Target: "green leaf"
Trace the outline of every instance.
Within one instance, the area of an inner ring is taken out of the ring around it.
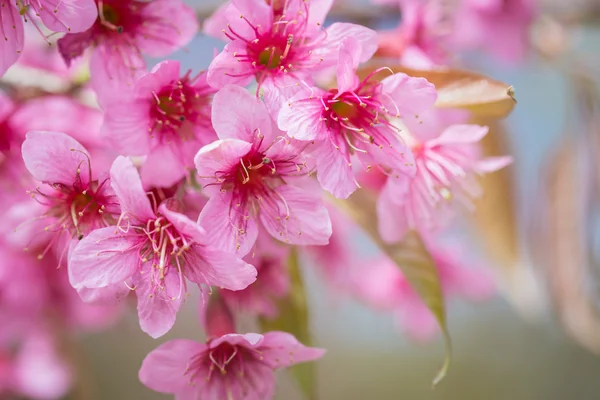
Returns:
[[[449,367],[451,358],[451,342],[449,333],[447,328],[444,299],[437,268],[434,261],[424,244],[420,236],[415,232],[409,232],[401,243],[390,245],[381,239],[378,232],[375,197],[372,192],[362,189],[355,192],[349,199],[344,201],[336,199],[332,200],[343,210],[347,212],[370,237],[374,242],[389,258],[395,262],[411,285],[435,317],[443,333],[446,347],[446,355],[443,365],[433,381],[434,387],[445,377]]]
[[[274,319],[259,318],[259,323],[263,331],[269,331],[276,330],[288,332],[296,336],[299,341],[305,345],[312,346],[312,341],[309,328],[309,319],[305,289],[299,265],[298,256],[296,251],[292,248],[288,264],[291,284],[288,296],[278,301],[279,316]],[[290,368],[304,394],[309,399],[316,399],[316,379],[315,364],[310,362],[296,365]]]

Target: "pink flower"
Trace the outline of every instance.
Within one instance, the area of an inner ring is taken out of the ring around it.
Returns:
[[[439,328],[434,317],[407,280],[397,265],[387,258],[381,258],[367,263],[368,273],[364,269],[352,271],[355,283],[355,294],[372,307],[390,312],[395,316],[397,325],[414,339],[420,341],[429,341],[439,332]],[[480,265],[476,267],[466,267],[467,258],[464,253],[465,248],[461,244],[452,246],[435,244],[429,239],[427,246],[438,270],[446,302],[455,297],[461,297],[470,301],[482,301],[489,298],[496,291],[492,275],[489,270],[485,269]]]
[[[415,178],[400,177],[400,179],[388,178],[381,192],[377,207],[380,233],[383,239],[390,242],[399,242],[409,229],[417,229],[424,232],[445,226],[453,214],[451,206],[456,205],[455,201],[467,207],[472,208],[471,198],[481,196],[481,189],[477,181],[477,174],[492,172],[504,167],[512,162],[512,157],[482,158],[478,143],[488,132],[488,128],[476,125],[454,125],[444,128],[430,121],[422,127],[401,130],[404,140],[409,144],[414,155],[417,170]],[[435,115],[430,116],[435,120]]]
[[[154,350],[144,359],[139,374],[140,381],[149,388],[158,392],[175,394],[177,400],[210,399],[228,399],[269,400],[273,397],[275,379],[273,370],[320,358],[325,353],[322,349],[307,347],[298,342],[292,335],[284,332],[272,331],[263,335],[254,333],[240,334],[227,334],[209,341],[205,344],[183,339],[168,341]]]
[[[61,244],[62,240],[74,238],[80,239],[95,229],[107,226],[114,222],[113,218],[118,212],[118,204],[107,178],[98,180],[93,178],[91,159],[86,149],[74,139],[64,133],[33,131],[28,133],[22,147],[22,154],[26,167],[34,178],[43,184],[29,193],[41,206],[32,208],[30,204],[21,206],[18,211],[13,208],[12,212],[27,212],[26,207],[31,211],[42,211],[41,215],[30,220],[34,227],[51,234],[50,242],[38,257],[42,258],[54,243]],[[39,240],[39,231],[34,239]]]
[[[326,208],[322,204],[319,197],[290,184],[295,179],[308,173],[307,161],[302,152],[304,146],[300,147],[283,136],[278,136],[265,105],[240,86],[228,85],[214,96],[212,114],[213,125],[220,140],[204,147],[196,155],[195,162],[200,181],[211,181],[203,186],[206,193],[212,196],[199,216],[199,223],[206,228],[214,244],[226,251],[237,252],[241,255],[247,254],[255,243],[258,233],[258,220],[270,235],[283,242],[300,245],[325,245],[331,233],[331,226]]]
[[[2,0],[0,11],[0,40],[0,55],[0,78],[17,59],[24,48],[24,28],[23,21],[32,23],[41,34],[41,31],[37,24],[38,18],[50,30],[58,32],[81,32],[89,28],[97,17],[97,10],[92,0],[19,0],[15,1]]]
[[[448,36],[450,25],[448,21],[449,17],[447,7],[439,1],[435,0],[431,1],[413,0],[409,1],[400,1],[402,20],[400,26],[392,31],[380,32],[379,37],[379,48],[378,52],[382,55],[399,57],[402,64],[417,68],[427,69],[440,65],[448,64],[450,57],[444,46]]]
[[[96,0],[98,11],[98,19],[87,31],[77,34],[67,34],[58,41],[58,47],[68,65],[73,59],[82,55],[87,48],[94,48],[90,65],[93,87],[99,93],[113,91],[124,83],[131,84],[137,76],[146,71],[143,55],[158,57],[165,56],[187,44],[197,32],[198,26],[194,11],[179,0]]]
[[[335,65],[337,48],[343,37],[354,36],[365,48],[360,60],[364,62],[370,58],[377,48],[376,36],[375,32],[362,26],[346,23],[335,23],[326,29],[322,29],[322,24],[333,1],[329,0],[308,1],[300,0],[276,1],[270,2],[263,0],[232,0],[229,5],[223,7],[210,19],[204,24],[204,31],[209,34],[229,41],[222,52],[213,60],[208,71],[208,82],[213,86],[219,88],[229,84],[247,85],[254,77],[260,86],[267,79],[274,81],[278,87],[283,87],[285,81],[311,78],[311,74]]]
[[[109,227],[95,230],[81,241],[73,251],[69,263],[70,282],[77,289],[103,289],[116,295],[128,291],[131,283],[138,297],[138,313],[142,330],[155,338],[164,334],[173,326],[176,314],[187,290],[185,278],[197,284],[213,285],[233,290],[242,290],[256,279],[256,269],[232,254],[218,250],[206,245],[207,240],[205,230],[174,209],[178,205],[168,200],[158,204],[152,204],[144,192],[138,173],[130,160],[124,157],[118,157],[111,168],[111,184],[120,202],[122,213],[117,227]]]
[[[8,381],[5,386],[8,393],[2,393],[2,384],[0,379],[0,395],[5,394],[18,395],[37,400],[57,400],[63,398],[69,391],[72,381],[72,372],[70,367],[60,355],[55,342],[47,333],[39,333],[29,334],[21,344],[16,355],[9,365],[7,377]],[[2,358],[0,354],[0,373],[2,373]]]
[[[535,15],[535,0],[461,0],[460,5],[455,13],[451,40],[455,47],[468,50],[481,49],[489,52],[501,60],[512,63],[519,61],[526,55],[529,45],[529,29]]]
[[[289,136],[298,140],[318,142],[315,154],[319,182],[323,188],[339,198],[346,198],[358,187],[352,167],[352,156],[356,155],[366,170],[376,167],[393,176],[415,176],[414,160],[410,151],[398,136],[397,128],[389,121],[390,117],[411,117],[432,107],[437,97],[434,86],[422,78],[413,78],[401,73],[393,74],[380,82],[372,80],[370,74],[361,83],[355,73],[362,49],[354,38],[348,37],[340,44],[337,78],[338,88],[325,91],[316,87],[298,94],[288,101],[279,114],[278,121],[279,128],[287,132]]]
[[[279,313],[276,301],[289,293],[290,282],[286,264],[289,256],[289,247],[274,243],[271,236],[260,235],[253,253],[247,255],[244,259],[256,267],[258,273],[256,282],[243,290],[239,291],[223,290],[219,292],[229,307],[235,311],[245,311],[258,316],[264,316],[268,318],[275,318]],[[324,246],[314,246],[319,248]]]
[[[180,180],[192,170],[194,156],[200,148],[216,139],[210,120],[211,98],[215,90],[206,84],[205,73],[192,78],[189,71],[180,79],[180,63],[176,61],[163,61],[135,82],[133,93],[104,102],[105,116],[104,130],[114,147],[120,154],[134,156],[148,155],[141,171],[142,180],[146,187],[150,185],[168,187]]]

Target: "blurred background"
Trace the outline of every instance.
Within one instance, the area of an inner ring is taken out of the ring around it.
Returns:
[[[545,1],[538,4],[546,16],[537,18],[531,29],[532,50],[523,62],[510,65],[481,53],[465,56],[461,65],[514,86],[518,103],[511,115],[502,123],[506,133],[500,143],[487,143],[496,150],[506,148],[516,159],[505,175],[494,175],[494,186],[486,195],[478,229],[482,248],[489,248],[489,267],[498,278],[498,295],[480,304],[451,301],[448,307],[449,328],[453,339],[453,362],[447,378],[433,391],[430,384],[444,356],[442,339],[418,344],[399,333],[389,314],[377,313],[350,299],[337,300],[325,293],[327,288],[311,268],[305,268],[312,330],[316,345],[329,349],[325,357],[317,363],[319,396],[327,400],[462,399],[511,400],[599,399],[600,391],[600,330],[597,313],[600,297],[595,249],[595,217],[598,135],[596,100],[600,63],[600,1]],[[105,333],[85,336],[83,343],[86,391],[94,399],[170,399],[147,389],[138,382],[137,372],[143,357],[159,343],[178,337],[201,339],[194,296],[182,308],[173,331],[155,342],[140,330],[134,313]],[[331,20],[360,20],[375,28],[394,28],[400,16],[390,14],[364,0],[338,0]],[[181,60],[184,66],[196,70],[208,67],[214,49],[224,45],[200,34],[188,48],[172,57]],[[280,373],[277,400],[301,399],[286,371]],[[205,14],[221,3],[213,0],[186,1]]]

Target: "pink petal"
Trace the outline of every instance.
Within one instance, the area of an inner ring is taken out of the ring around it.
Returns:
[[[60,399],[67,394],[72,383],[71,369],[66,361],[57,354],[56,345],[50,338],[43,334],[39,334],[27,339],[26,339],[16,359],[13,373],[14,379],[12,383],[18,393],[29,398],[44,400]]]
[[[320,199],[300,189],[290,185],[282,185],[276,188],[277,196],[273,196],[267,201],[263,201],[261,205],[260,220],[268,232],[275,238],[286,243],[298,245],[327,245],[332,232],[331,222],[327,210]]]
[[[446,145],[444,146],[459,144],[477,143],[486,136],[489,130],[487,126],[465,124],[463,125],[452,125],[442,132],[439,137],[431,140],[426,144],[430,147],[438,145]]]
[[[198,243],[204,243],[206,240],[206,233],[204,229],[195,222],[191,220],[185,215],[173,210],[175,204],[168,200],[161,203],[158,209],[159,213],[163,215],[174,227],[179,232],[191,238]]]
[[[229,2],[225,2],[218,7],[208,18],[203,21],[202,32],[209,36],[225,41],[229,40],[223,32],[230,20],[232,20],[240,15],[239,11]]]
[[[344,38],[351,37],[356,39],[361,49],[359,60],[361,63],[369,60],[377,50],[378,44],[377,32],[361,25],[357,25],[349,23],[334,23],[326,29],[327,36],[322,46],[315,50],[315,54],[323,58],[322,67],[333,65],[337,62],[338,49],[340,44]]]
[[[358,40],[350,36],[343,39],[340,44],[339,51],[339,57],[337,67],[337,82],[338,92],[342,93],[347,91],[351,91],[356,88],[359,82],[355,72],[360,60],[361,50]]]
[[[264,362],[268,364],[273,368],[281,368],[304,362],[316,360],[324,355],[326,349],[314,348],[305,346],[301,343],[292,335],[286,332],[276,331],[272,331],[264,334],[264,340],[260,348]]]
[[[270,27],[273,22],[273,15],[271,7],[267,2],[251,0],[231,0],[231,2],[241,13],[241,14],[255,26]]]
[[[90,60],[90,65],[91,85],[98,96],[99,100],[113,96],[117,96],[122,97],[124,89],[128,91],[132,89],[135,81],[146,72],[146,63],[138,49],[119,43],[113,43],[108,41],[95,47]],[[100,105],[104,108],[104,102],[100,101]]]
[[[147,155],[150,151],[150,136],[148,131],[150,122],[149,117],[150,106],[149,101],[137,98],[132,94],[127,94],[127,98],[131,100],[123,102],[106,101],[107,105],[104,108],[105,121],[102,129],[104,136],[109,140],[110,144],[118,153],[123,155],[138,156]],[[104,102],[107,98],[102,98],[102,91],[99,95],[99,101]]]
[[[149,264],[142,269],[141,274],[137,274],[133,281],[138,300],[138,315],[141,329],[155,339],[164,335],[173,327],[176,319],[176,315],[182,303],[185,293],[185,289],[182,285],[182,278],[176,269],[171,269],[162,280],[158,280],[157,276],[158,272],[153,270],[155,267]]]
[[[287,102],[282,108],[277,119],[278,126],[282,131],[287,132],[288,136],[298,140],[310,141],[318,138],[323,139],[327,136],[327,127],[325,121],[321,121],[320,119],[324,110],[323,105],[319,99],[322,91],[316,88],[313,99],[309,98],[310,94],[304,92],[298,94]]]
[[[181,0],[154,0],[145,4],[142,13],[145,22],[136,38],[136,42],[142,52],[153,57],[161,57],[166,56],[174,51],[179,49],[188,44],[198,32],[199,25],[195,11]],[[177,23],[169,23],[175,21]]]
[[[340,150],[336,150],[332,143],[328,139],[319,144],[314,154],[316,160],[318,173],[317,178],[322,188],[338,198],[343,199],[347,198],[359,187],[355,179],[352,168],[345,159]]]
[[[151,206],[150,202],[144,190],[138,173],[131,160],[120,155],[113,163],[110,172],[111,180],[111,184],[120,202],[122,212],[127,214],[144,222],[156,218]]]
[[[75,248],[69,259],[69,281],[74,288],[101,288],[116,284],[122,284],[136,272],[140,262],[139,251],[139,238],[135,233],[125,234],[120,233],[115,227],[108,227],[95,230],[81,240]]]
[[[243,223],[243,216],[240,216],[240,210],[236,209],[234,204],[232,204],[232,197],[231,192],[221,193],[219,192],[211,197],[200,213],[198,222],[206,231],[211,244],[217,248],[224,251],[234,253],[241,257],[249,253],[257,239],[258,233],[258,227],[255,219],[251,214],[246,222],[246,228],[244,232],[240,233],[234,222]]]
[[[392,104],[385,104],[386,108],[392,112],[397,112],[403,117],[407,117],[418,114],[433,107],[437,98],[437,93],[433,84],[429,83],[425,78],[420,78],[411,77],[403,73],[396,73],[382,80],[383,92],[389,96]]]
[[[22,20],[18,10],[14,5],[9,3],[7,7],[3,7],[0,11],[0,31],[3,32],[3,40],[0,40],[0,78],[8,69],[18,58],[24,47],[24,28]]]
[[[208,67],[207,78],[209,85],[215,88],[221,88],[229,84],[234,84],[242,86],[248,85],[254,78],[254,70],[251,63],[245,62],[238,62],[237,58],[232,55],[237,51],[247,51],[233,43],[226,45],[222,52],[216,56]]]
[[[237,255],[205,246],[194,246],[191,253],[186,255],[186,276],[189,280],[199,284],[205,284],[233,291],[245,289],[256,280],[257,272],[254,266],[243,261]]]
[[[139,378],[142,383],[149,388],[155,391],[163,393],[178,393],[189,387],[189,378],[186,374],[191,358],[202,352],[206,349],[206,345],[190,340],[184,339],[176,339],[162,344],[148,354],[143,361],[139,373]]]
[[[31,99],[20,106],[11,117],[11,121],[23,137],[30,130],[41,130],[65,133],[81,143],[99,145],[101,141],[99,134],[103,118],[102,112],[97,109],[85,106],[69,97],[63,96],[44,96],[39,98]]]
[[[215,130],[220,139],[238,139],[253,143],[257,135],[259,132],[264,138],[265,143],[270,143],[273,138],[271,138],[272,129],[272,121],[265,105],[247,90],[243,87],[232,85],[227,85],[214,95],[212,107],[212,122]]]
[[[377,202],[377,211],[379,232],[383,240],[389,243],[397,243],[403,238],[410,228],[410,221],[406,214],[406,207],[410,207],[406,203],[410,194],[410,179],[403,176],[396,179],[390,177],[388,181],[381,192]],[[390,179],[394,179],[393,183]]]
[[[173,150],[173,146],[166,144],[160,144],[151,150],[141,168],[141,177],[143,182],[146,187],[170,187],[179,181],[187,175],[188,170],[182,162],[185,161],[178,157]]]
[[[241,159],[250,151],[252,144],[245,141],[234,139],[226,139],[224,140],[218,140],[201,148],[195,157],[194,161],[199,177],[199,182],[204,183],[208,178],[212,183],[218,172],[229,171],[234,168],[238,168]],[[208,186],[209,194],[218,191],[219,187],[212,187]]]
[[[482,160],[477,163],[475,167],[476,172],[481,173],[489,173],[494,172],[503,168],[513,163],[514,159],[510,156],[500,156],[498,157],[489,157]]]
[[[90,173],[89,166],[89,156],[87,150],[74,139],[64,133],[54,132],[32,131],[27,134],[26,139],[22,146],[22,151],[23,159],[28,170],[37,180],[48,183],[60,183],[68,186],[72,186],[76,179],[78,172],[81,179],[84,183],[88,182]]]
[[[83,302],[92,304],[109,306],[121,304],[122,302],[131,291],[131,289],[123,282],[100,288],[90,288],[82,287],[76,290]]]
[[[98,16],[98,9],[94,0],[41,0],[38,7],[34,1],[31,5],[39,15],[46,27],[53,31],[60,32],[70,32],[75,33],[85,31],[93,25]]]

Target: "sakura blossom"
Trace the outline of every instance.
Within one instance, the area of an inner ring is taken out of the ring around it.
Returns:
[[[319,197],[292,184],[294,180],[309,174],[309,161],[305,159],[303,151],[306,145],[298,145],[279,133],[277,129],[273,129],[273,123],[265,105],[240,86],[228,85],[214,95],[212,121],[219,140],[200,149],[195,159],[199,182],[204,183],[204,190],[212,196],[199,215],[199,224],[205,226],[214,244],[220,248],[243,255],[249,253],[257,239],[259,224],[274,238],[290,244],[326,244],[331,233],[331,226],[327,212]]]
[[[324,30],[322,26],[333,0],[297,0],[265,2],[264,0],[233,0],[220,8],[204,25],[204,30],[207,34],[229,41],[224,49],[212,62],[208,71],[208,83],[219,89],[227,84],[247,85],[254,78],[260,85],[266,81],[282,89],[299,79],[306,80],[310,75],[335,65],[335,50],[344,36],[352,36],[366,48],[361,57],[361,61],[367,61],[375,51],[377,46],[375,32],[362,26],[346,23],[335,23]]]
[[[180,78],[180,64],[175,61],[163,61],[135,82],[133,95],[104,102],[104,124],[103,131],[120,154],[134,156],[148,156],[140,172],[144,183],[167,187],[182,179],[193,169],[195,153],[203,146],[213,142],[216,138],[210,121],[211,107],[211,96],[216,91],[207,85],[204,73],[192,77],[190,70]]]
[[[65,246],[71,238],[79,240],[92,231],[110,225],[114,216],[118,213],[118,204],[107,178],[97,180],[93,178],[91,159],[85,148],[70,136],[59,132],[30,131],[22,145],[23,159],[27,168],[33,177],[42,184],[29,191],[30,196],[39,203],[43,212],[26,222],[33,222],[35,227],[43,227],[42,232],[47,232],[52,235],[46,248],[37,256],[42,259],[55,243]]]
[[[278,126],[292,138],[303,141],[315,141],[317,147],[315,151],[317,177],[322,187],[338,198],[346,198],[359,187],[355,177],[352,160],[356,157],[366,170],[378,169],[398,179],[401,175],[411,177],[416,174],[413,156],[389,118],[405,117],[410,118],[432,107],[437,97],[435,88],[423,78],[414,78],[402,73],[393,74],[379,82],[371,79],[376,71],[360,81],[356,75],[356,71],[362,51],[360,44],[350,36],[340,44],[337,71],[337,88],[326,91],[316,87],[300,92],[287,101],[278,116]]]
[[[135,79],[145,72],[146,64],[143,55],[162,57],[186,45],[198,31],[198,25],[193,10],[178,0],[95,0],[97,11],[97,18],[91,27],[79,33],[70,33],[58,40],[58,47],[67,65],[73,60],[83,55],[87,49],[93,49],[90,64],[93,87],[99,93],[113,93],[116,87],[132,85]]]
[[[175,318],[187,291],[186,279],[197,284],[213,285],[234,290],[244,289],[256,279],[256,270],[233,254],[224,252],[208,245],[205,230],[177,211],[177,204],[173,202],[152,203],[145,193],[137,171],[129,159],[120,156],[114,162],[110,172],[111,184],[119,201],[121,212],[117,225],[95,230],[77,244],[70,257],[69,276],[71,284],[77,289],[102,289],[116,295],[135,289],[138,299],[138,313],[142,329],[154,338],[164,335],[174,325]]]
[[[206,344],[184,339],[169,340],[151,352],[144,360],[139,373],[140,381],[152,390],[164,393],[172,393],[179,399],[209,398],[271,399],[274,393],[274,370],[320,358],[325,353],[322,349],[307,347],[298,342],[294,336],[286,332],[273,331],[263,334],[251,333],[241,334],[231,333],[212,339]]]
[[[416,175],[412,180],[404,177],[398,179],[388,178],[381,191],[377,207],[380,233],[383,239],[390,242],[400,241],[406,232],[411,229],[422,231],[434,231],[446,226],[451,221],[455,207],[449,207],[451,203],[458,203],[469,209],[473,209],[472,199],[481,196],[481,188],[477,181],[477,175],[494,172],[512,163],[512,158],[507,156],[483,158],[478,143],[489,132],[487,127],[477,125],[457,124],[442,127],[445,122],[461,116],[451,112],[440,115],[430,115],[430,123],[421,126],[417,125],[410,129],[401,130],[406,143],[410,143],[417,170]]]
[[[336,342],[328,355],[331,363],[371,356],[360,344],[348,346],[346,335],[381,343],[377,326],[345,306],[347,302],[360,302],[364,313],[382,312],[395,323],[396,333],[419,343],[455,335],[452,303],[457,299],[478,302],[491,298],[498,287],[511,286],[498,271],[516,271],[528,255],[511,248],[519,234],[508,189],[511,169],[492,175],[513,162],[504,139],[520,140],[527,135],[503,135],[502,126],[520,125],[501,121],[516,106],[514,87],[473,70],[482,51],[505,61],[525,61],[531,47],[546,49],[528,31],[555,23],[555,34],[568,31],[556,13],[543,18],[533,0],[374,0],[368,9],[349,0],[227,0],[219,3],[189,0],[0,0],[0,343],[0,397],[47,400],[86,397],[148,397],[151,390],[182,400],[265,400],[298,396],[279,388],[275,378],[283,374],[307,398],[322,398],[323,385],[336,385],[314,364],[279,372],[294,365],[322,360],[325,352],[319,344]],[[103,371],[108,379],[137,359],[139,384],[124,395],[118,385],[94,385],[99,351],[117,370]],[[487,214],[492,208],[506,207],[507,230],[476,226],[483,220],[505,224]],[[597,97],[587,78],[572,87],[574,97],[585,87],[581,104],[592,105]],[[582,195],[571,188],[556,195],[588,197],[593,185]],[[343,382],[351,391],[362,381],[351,377]],[[150,347],[130,344],[160,339]],[[335,336],[324,336],[335,323]]]
[[[41,29],[39,19],[46,28],[56,32],[70,32],[77,33],[87,30],[94,22],[98,14],[93,0],[39,0],[35,1],[27,0],[3,0],[0,4],[0,33],[4,40],[0,42],[0,78],[9,67],[17,61],[24,48],[25,40],[25,31],[24,24],[29,23],[34,25],[41,35],[45,36]]]

